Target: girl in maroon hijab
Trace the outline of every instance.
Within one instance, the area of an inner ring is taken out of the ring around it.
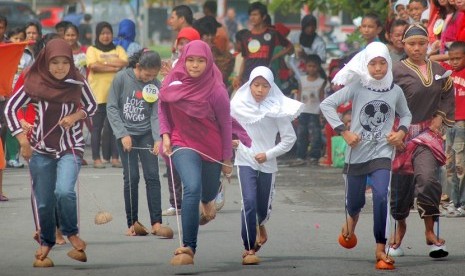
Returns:
[[[228,176],[232,171],[231,159],[232,155],[232,127],[228,94],[222,80],[222,75],[214,63],[210,47],[205,42],[197,40],[189,43],[184,47],[179,60],[164,81],[160,93],[159,119],[160,123],[160,134],[163,139],[163,153],[171,156],[174,165],[180,175],[183,186],[182,217],[183,246],[175,251],[175,255],[184,253],[193,256],[196,250],[199,224],[205,224],[214,218],[216,214],[214,202],[219,186],[221,172]],[[199,216],[199,201],[202,214]],[[224,165],[213,161],[215,160],[221,161]]]

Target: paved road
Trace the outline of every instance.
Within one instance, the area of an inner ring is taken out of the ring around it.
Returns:
[[[257,266],[245,267],[241,265],[242,246],[240,236],[240,194],[235,177],[227,186],[226,204],[215,220],[200,229],[198,248],[194,266],[174,267],[169,264],[172,253],[179,244],[175,217],[168,217],[165,222],[175,229],[175,240],[160,239],[154,236],[136,237],[125,237],[125,220],[122,187],[122,169],[107,168],[102,170],[84,167],[80,173],[81,236],[88,244],[87,254],[89,259],[87,263],[78,263],[66,257],[66,252],[71,248],[69,244],[55,247],[50,255],[56,266],[49,269],[36,269],[32,267],[33,255],[37,245],[31,238],[34,230],[29,199],[30,191],[29,175],[27,169],[7,169],[4,178],[4,189],[11,201],[0,203],[0,275],[141,275],[145,274],[156,275],[239,275],[243,274],[272,276],[277,275],[372,275],[390,272],[379,272],[374,269],[374,241],[372,230],[371,204],[367,204],[357,229],[359,244],[352,250],[341,249],[336,240],[344,217],[343,198],[344,188],[339,169],[306,166],[297,168],[281,167],[277,179],[277,192],[270,221],[267,225],[269,240],[259,253],[262,263]],[[441,219],[441,232],[446,240],[450,256],[443,260],[434,260],[428,257],[424,240],[422,222],[414,212],[408,220],[408,232],[404,241],[406,256],[397,259],[395,275],[464,275],[465,257],[464,218]],[[98,226],[92,222],[98,209],[94,196],[101,208],[112,213],[114,219],[111,223]],[[140,185],[139,215],[142,223],[149,224],[144,185]],[[162,178],[163,207],[168,207],[166,178]]]

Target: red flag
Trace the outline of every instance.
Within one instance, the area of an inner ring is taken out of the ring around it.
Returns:
[[[12,85],[14,76],[17,71],[19,63],[25,48],[30,42],[21,42],[19,43],[10,43],[0,44],[0,96],[9,97],[12,91]]]

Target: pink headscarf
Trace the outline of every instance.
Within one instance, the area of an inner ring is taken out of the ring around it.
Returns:
[[[159,96],[162,102],[170,103],[174,103],[173,106],[181,110],[190,116],[198,118],[202,118],[213,117],[214,113],[209,103],[209,98],[213,91],[219,91],[223,90],[226,95],[227,92],[222,80],[222,75],[214,62],[210,47],[204,42],[200,40],[194,40],[185,45],[177,63],[164,80],[162,86]],[[207,62],[206,69],[202,75],[196,78],[192,78],[188,73],[185,65],[186,59],[191,56],[205,57]]]

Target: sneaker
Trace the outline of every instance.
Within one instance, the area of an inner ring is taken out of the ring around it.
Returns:
[[[215,207],[216,211],[220,211],[223,207],[225,203],[225,189],[224,185],[221,185],[220,190],[215,199]]]
[[[162,211],[162,216],[175,216],[176,214],[176,209],[174,207],[170,207],[167,209]],[[181,212],[181,209],[178,209],[178,214],[182,213]]]
[[[465,217],[465,210],[463,206],[462,206],[450,211],[448,211],[446,215],[446,217],[452,218],[457,217]]]
[[[293,167],[298,166],[302,166],[306,165],[306,161],[300,158],[299,158],[295,159],[296,160],[290,162],[289,166]]]
[[[17,160],[9,160],[7,163],[7,167],[12,168],[23,168],[24,166],[25,165]]]

